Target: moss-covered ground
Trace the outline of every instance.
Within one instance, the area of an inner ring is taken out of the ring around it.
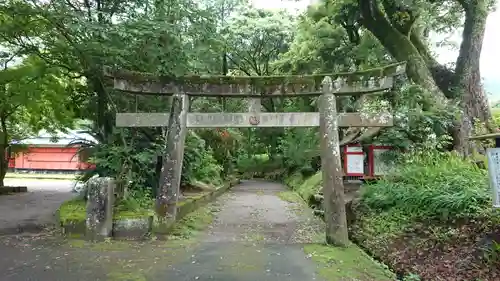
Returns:
[[[373,259],[354,243],[345,248],[336,247],[320,243],[306,245],[304,248],[305,252],[319,265],[319,273],[325,280],[360,280],[364,281],[379,280],[395,280],[396,275],[392,272],[384,265]],[[299,203],[304,208],[308,208],[307,203],[310,203],[312,197],[320,191],[322,182],[322,177],[321,173],[317,173],[308,178],[304,178],[300,173],[296,173],[287,178],[285,182],[291,190],[281,192],[278,194],[281,199],[286,201]]]
[[[63,223],[70,221],[73,222],[82,222],[85,220],[86,212],[86,202],[82,199],[77,198],[77,199],[68,200],[61,205],[59,209],[59,220]],[[154,201],[152,200],[147,204],[141,204],[143,205],[133,204],[132,206],[124,205],[120,205],[115,207],[113,215],[114,219],[135,218],[139,218],[151,216],[154,216]],[[204,197],[209,191],[203,191],[201,192],[186,194],[183,200],[178,202],[179,207]],[[148,205],[151,207],[144,207],[144,205]]]
[[[374,260],[353,243],[349,247],[343,248],[335,247],[324,244],[311,244],[304,247],[305,252],[318,264],[319,272],[320,276],[329,281],[355,280],[366,281],[372,281],[395,280],[396,275],[385,266]]]

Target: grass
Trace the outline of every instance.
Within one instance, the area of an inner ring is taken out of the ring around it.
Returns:
[[[215,216],[219,209],[216,203],[211,203],[207,205],[199,208],[193,212],[188,214],[182,219],[174,224],[171,230],[170,238],[177,239],[187,239],[191,238],[198,233],[206,228],[210,224],[211,224]]]
[[[296,192],[292,191],[282,191],[277,194],[280,199],[287,202],[294,203],[303,203],[304,201]]]
[[[86,217],[86,204],[84,200],[80,199],[73,199],[65,202],[60,206],[59,211],[59,219],[64,223],[71,221],[75,222],[84,221],[85,221]]]
[[[351,237],[360,245],[392,267],[407,273],[416,273],[426,280],[437,280],[449,275],[461,280],[469,280],[475,274],[473,270],[480,270],[484,276],[497,276],[491,266],[486,266],[473,257],[468,262],[471,267],[459,265],[462,258],[477,250],[475,245],[490,231],[490,225],[497,226],[498,215],[491,209],[491,195],[486,171],[478,168],[468,160],[449,153],[442,153],[431,150],[405,155],[398,166],[398,170],[376,183],[364,186],[360,203],[357,209],[357,221],[350,227]],[[449,268],[449,273],[441,269]]]
[[[398,211],[409,214],[418,219],[429,219],[438,220],[443,222],[483,215],[485,210],[491,209],[491,193],[488,183],[488,179],[486,171],[479,169],[469,162],[451,154],[423,154],[414,156],[405,161],[394,175],[389,176],[375,184],[363,186],[362,203],[373,211]]]
[[[389,281],[396,280],[396,276],[385,266],[377,262],[370,257],[359,248],[352,244],[345,248],[334,247],[323,244],[312,244],[304,246],[304,250],[309,257],[319,265],[318,270],[320,276],[329,281]]]
[[[356,245],[351,243],[348,247],[344,248],[335,247],[324,244],[315,243],[311,244],[307,244],[304,248],[305,253],[318,265],[318,272],[321,277],[328,281],[389,281],[396,280],[396,275],[392,272],[384,265],[374,260]],[[311,177],[304,180],[300,175],[296,174],[287,179],[287,184],[292,187],[295,191],[285,191],[277,194],[284,201],[295,203],[299,203],[307,209],[306,201],[317,192],[321,184],[321,173],[317,173]],[[325,238],[318,239],[314,237],[313,241],[320,241]],[[319,233],[315,234],[323,237],[324,233]],[[310,235],[314,235],[311,231]]]
[[[320,172],[315,174],[309,178],[304,180],[304,182],[294,189],[303,199],[307,201],[315,194],[320,190],[322,183],[322,172],[321,174]]]
[[[81,199],[73,199],[63,203],[59,209],[59,217],[62,223],[69,222],[69,221],[76,222],[85,221],[86,217],[86,202]],[[114,219],[133,218],[137,218],[155,215],[152,209],[139,208],[134,210],[115,210],[114,215],[113,214]]]
[[[5,178],[20,179],[55,179],[68,180],[72,180],[76,178],[76,174],[47,174],[27,173],[7,173],[5,177]]]

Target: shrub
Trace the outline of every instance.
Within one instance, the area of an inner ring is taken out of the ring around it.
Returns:
[[[197,180],[205,183],[218,185],[222,183],[221,175],[223,168],[217,161],[214,156],[212,148],[207,146],[205,140],[200,137],[199,135],[194,132],[189,132],[186,139],[186,145],[184,157],[184,162],[182,172],[182,177],[183,183],[191,183]]]
[[[375,184],[366,185],[363,190],[361,204],[370,210],[379,212],[390,211],[402,212],[418,219],[435,219],[443,221],[484,216],[491,208],[491,198],[486,171],[480,169],[468,161],[452,153],[425,151],[427,152],[412,153],[403,157],[398,163],[393,173]]]

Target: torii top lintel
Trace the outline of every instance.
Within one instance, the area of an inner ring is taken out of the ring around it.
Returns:
[[[163,95],[167,96],[179,93],[195,96],[256,97],[263,96],[302,96],[306,95],[313,96],[322,94],[322,82],[325,77],[330,77],[333,82],[333,94],[341,96],[346,95],[360,95],[384,91],[392,88],[394,76],[403,74],[406,69],[406,62],[401,62],[374,69],[348,73],[339,73],[308,75],[258,76],[189,76],[175,77],[159,76],[154,74],[110,69],[105,69],[105,76],[114,79],[114,89],[136,94],[149,95]]]

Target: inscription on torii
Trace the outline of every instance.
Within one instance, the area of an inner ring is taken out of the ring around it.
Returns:
[[[381,68],[359,72],[297,76],[249,77],[215,76],[188,76],[177,78],[156,76],[149,74],[126,71],[108,71],[106,76],[114,78],[114,89],[144,95],[163,95],[172,96],[172,107],[170,113],[117,113],[116,120],[116,127],[168,127],[167,144],[167,151],[164,157],[161,182],[157,195],[157,219],[167,221],[176,217],[176,207],[180,190],[180,180],[186,131],[189,128],[240,127],[320,127],[323,186],[327,242],[343,246],[348,245],[347,223],[345,209],[343,178],[341,167],[338,127],[387,127],[393,125],[392,114],[388,112],[370,113],[337,113],[336,96],[357,96],[385,91],[392,88],[394,77],[405,72],[405,63],[398,63]],[[189,96],[214,96],[250,98],[248,112],[240,113],[187,113]],[[319,112],[261,112],[261,93],[268,93],[265,97],[292,96],[319,96]]]
[[[320,123],[320,114],[316,112],[264,113],[248,113],[187,113],[187,128],[233,127],[237,128],[248,127],[317,127]],[[392,126],[392,114],[386,112],[373,114],[365,113],[341,113],[336,116],[340,127],[351,127],[355,126],[364,127],[381,127]],[[116,124],[119,127],[167,127],[169,120],[169,113],[117,113]]]

